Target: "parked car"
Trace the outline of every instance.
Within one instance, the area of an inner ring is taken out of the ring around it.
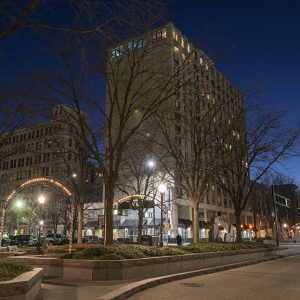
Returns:
[[[47,236],[45,238],[48,244],[56,245],[60,245],[67,244],[68,242],[68,238],[64,235],[56,233],[49,233],[51,234],[47,234]]]
[[[84,244],[85,243],[102,243],[103,241],[104,240],[95,235],[91,235],[89,236],[84,236],[82,240]]]
[[[4,247],[11,245],[10,244],[10,240],[7,236],[7,238],[3,238],[1,241],[1,246]]]
[[[29,246],[29,245],[33,239],[36,239],[31,235],[18,235],[14,236],[10,236],[9,241],[9,245],[17,245],[19,247],[25,246]]]
[[[38,238],[32,237],[33,238],[29,240],[29,242],[28,246],[37,246],[38,240]]]

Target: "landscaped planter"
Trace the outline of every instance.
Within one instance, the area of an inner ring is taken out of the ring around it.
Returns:
[[[35,267],[40,267],[44,268],[44,276],[47,277],[57,276],[72,279],[95,280],[117,280],[140,279],[168,275],[183,272],[198,270],[215,266],[231,264],[233,263],[272,257],[281,254],[283,250],[257,249],[244,250],[203,253],[180,255],[158,257],[134,259],[122,260],[90,260],[62,259],[38,257],[16,257],[13,259],[23,260]]]
[[[40,290],[42,280],[43,270],[42,268],[34,268],[32,271],[26,272],[22,274],[11,280],[5,281],[0,281],[0,300],[33,300],[39,292]]]

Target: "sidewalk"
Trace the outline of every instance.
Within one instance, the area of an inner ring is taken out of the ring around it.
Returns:
[[[39,294],[34,300],[93,300],[130,284],[131,283],[137,282],[137,280],[125,281],[94,281],[70,280],[59,278],[48,278],[43,281],[41,290]],[[286,256],[294,255],[300,253],[300,243],[298,244],[281,245],[289,247],[281,253]]]

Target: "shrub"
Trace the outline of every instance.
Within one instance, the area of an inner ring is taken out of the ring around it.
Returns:
[[[125,258],[119,254],[115,253],[111,252],[113,253],[108,253],[103,255],[100,259],[103,260],[122,260]]]
[[[113,260],[130,259],[150,257],[181,255],[189,253],[217,252],[220,251],[229,251],[241,249],[270,248],[272,245],[256,243],[205,243],[193,244],[186,246],[182,247],[178,247],[170,246],[160,248],[158,247],[140,245],[116,244],[113,245],[88,248],[73,254],[65,254],[60,257],[66,259],[90,259]]]
[[[9,260],[10,259],[5,259],[0,261],[0,281],[2,280],[6,280],[11,279],[25,272],[31,271],[32,269],[32,267],[23,262],[19,261]]]

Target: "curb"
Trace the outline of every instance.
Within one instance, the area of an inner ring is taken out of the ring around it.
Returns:
[[[128,298],[144,290],[163,284],[192,277],[204,275],[233,269],[247,266],[269,261],[291,256],[298,254],[292,254],[290,255],[277,255],[273,257],[247,261],[226,265],[219,266],[195,271],[180,273],[159,277],[152,278],[139,281],[120,288],[99,297],[95,300],[123,300]]]

